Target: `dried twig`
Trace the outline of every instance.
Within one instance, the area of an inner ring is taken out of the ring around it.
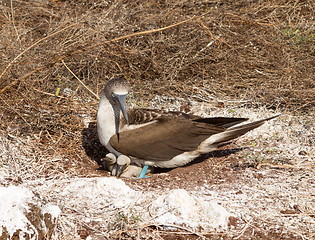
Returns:
[[[291,165],[282,165],[278,164],[264,163],[259,163],[256,168],[259,169],[263,166],[268,166],[272,168],[289,169],[291,168],[296,169],[301,169],[304,167],[300,167]]]
[[[150,30],[146,31],[138,32],[131,34],[118,37],[111,40],[102,41],[100,42],[85,48],[84,50],[80,49],[75,52],[70,53],[59,56],[49,63],[30,72],[25,75],[19,79],[16,80],[2,89],[0,93],[1,94],[7,90],[9,88],[15,85],[20,81],[25,79],[35,73],[60,61],[64,59],[69,56],[94,48],[103,44],[107,44],[110,43],[136,36],[144,35],[158,32],[172,28],[188,22],[194,20],[192,19],[198,18],[195,16],[188,19],[168,26],[157,29]],[[44,40],[57,34],[67,29],[76,25],[78,24],[72,24],[36,42],[26,49],[15,58],[11,61],[11,62],[5,69],[0,76],[0,80],[4,74],[13,63],[26,52],[33,47]],[[201,17],[209,13],[206,13],[198,17]]]
[[[18,59],[28,51],[32,48],[39,44],[41,42],[49,38],[74,26],[78,24],[72,24],[62,29],[47,36],[39,40],[27,48],[18,55],[9,63],[1,74],[0,76],[0,80],[6,72],[16,61]],[[0,95],[2,93],[8,88],[14,85],[19,81],[17,80],[11,84],[4,88],[0,91]],[[42,69],[40,67],[38,71]]]
[[[99,100],[99,96],[93,92],[90,88],[85,85],[73,72],[65,63],[62,59],[61,61],[66,68],[79,82],[93,95]]]
[[[11,20],[15,31],[17,36],[18,42],[19,40],[20,47],[22,46],[20,36],[19,36],[17,28],[15,24],[14,13],[13,5],[13,1],[12,0],[10,1],[11,13],[11,18],[12,18]],[[0,78],[1,80],[1,76]]]
[[[231,48],[231,45],[230,45],[224,40],[220,38],[216,37],[214,37],[214,36],[208,27],[199,19],[197,21],[208,34],[213,40],[218,41],[221,43],[220,45],[223,43],[227,45],[227,46]]]
[[[0,99],[12,110],[25,122],[28,126],[31,126],[31,124],[17,111],[11,106],[0,96]]]
[[[204,238],[204,235],[200,234],[185,227],[173,224],[143,224],[139,226],[140,228],[151,227],[164,227],[175,228],[187,231],[189,233],[197,236],[201,238]]]
[[[262,26],[274,26],[274,24],[272,23],[264,23],[258,22],[254,20],[245,19],[244,17],[230,13],[225,13],[228,15],[239,18],[240,19],[242,19],[239,21],[243,22],[255,24]]]
[[[297,108],[292,112],[296,112],[301,109],[307,107],[305,106],[313,105],[311,104],[315,103],[315,100],[308,102]]]
[[[288,213],[279,215],[275,215],[278,217],[285,216],[285,217],[296,216],[310,216],[314,217],[315,216],[315,212],[313,213]]]
[[[38,89],[34,88],[34,90],[40,93],[42,93],[46,95],[52,96],[64,99],[68,99],[62,96],[58,96],[60,95],[56,96],[56,94],[54,94],[42,91]]]

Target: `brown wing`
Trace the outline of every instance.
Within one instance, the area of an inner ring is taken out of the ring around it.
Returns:
[[[155,119],[154,123],[131,130],[124,131],[119,133],[119,137],[115,134],[110,140],[110,145],[123,154],[141,159],[159,161],[167,161],[180,154],[189,151],[195,151],[201,143],[212,135],[223,132],[225,132],[216,139],[216,143],[221,143],[235,138],[261,125],[266,121],[277,117],[278,115],[268,118],[240,126],[234,127],[233,126],[248,119],[244,118],[227,118],[223,117],[209,118],[198,118],[193,115],[184,114],[179,112],[170,112],[166,113],[159,110],[139,109],[139,116],[133,120],[134,124],[139,124],[149,122]],[[142,116],[149,114],[146,118]]]
[[[128,113],[129,125],[134,125],[146,123],[156,120],[162,117],[178,118],[191,119],[196,119],[200,117],[191,114],[181,113],[183,112],[169,111],[168,112],[164,111],[155,109],[135,108],[133,109],[128,109]],[[124,120],[123,118],[120,120]]]
[[[226,128],[203,122],[195,121],[181,117],[177,118],[160,117],[156,119],[158,121],[149,125],[141,127],[136,129],[124,131],[119,133],[119,137],[115,134],[110,140],[111,146],[125,155],[148,160],[164,161],[169,160],[178,155],[184,152],[196,150],[200,143],[212,135],[226,130]]]
[[[194,120],[198,122],[202,122],[215,125],[216,126],[221,126],[227,128],[242,122],[248,120],[248,118],[233,118],[221,117],[205,118],[201,118],[198,116],[191,114],[187,114],[182,112],[176,111],[164,111],[155,109],[135,108],[133,109],[129,109],[128,111],[129,125],[134,125],[146,123],[156,120],[160,118],[177,118]],[[124,118],[120,119],[124,121]]]

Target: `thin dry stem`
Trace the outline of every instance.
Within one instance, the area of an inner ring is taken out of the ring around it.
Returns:
[[[0,80],[7,71],[16,61],[18,59],[28,51],[37,45],[41,42],[47,39],[72,27],[78,25],[76,24],[72,24],[62,29],[47,36],[39,40],[24,50],[13,59],[6,67],[3,71],[0,76]],[[4,92],[5,90],[14,85],[11,85],[7,87],[2,89],[0,92],[0,94]],[[44,68],[39,68],[39,70],[43,69]],[[35,73],[34,71],[33,73]]]
[[[62,59],[61,61],[68,71],[78,80],[80,84],[82,84],[84,88],[85,88],[93,95],[99,100],[99,96],[96,94],[81,81],[73,72],[65,63]]]

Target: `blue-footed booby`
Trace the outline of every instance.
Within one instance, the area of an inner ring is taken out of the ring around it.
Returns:
[[[97,119],[97,126],[98,136],[101,144],[105,146],[110,153],[106,155],[105,161],[108,169],[114,176],[131,177],[137,176],[141,173],[142,167],[152,169],[153,167],[168,168],[176,168],[187,164],[202,154],[208,153],[215,150],[223,143],[238,137],[257,127],[261,126],[264,122],[278,116],[272,117],[239,126],[234,126],[249,119],[246,118],[234,118],[222,117],[202,118],[198,116],[174,111],[168,112],[156,109],[151,109],[135,108],[127,110],[126,103],[127,96],[131,89],[128,83],[124,79],[118,78],[112,78],[105,86],[101,93],[98,110]]]

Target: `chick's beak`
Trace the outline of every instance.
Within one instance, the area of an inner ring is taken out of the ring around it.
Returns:
[[[119,106],[126,121],[126,122],[128,126],[128,117],[126,107],[126,102],[127,94],[124,95],[114,94],[114,97],[118,100]]]

